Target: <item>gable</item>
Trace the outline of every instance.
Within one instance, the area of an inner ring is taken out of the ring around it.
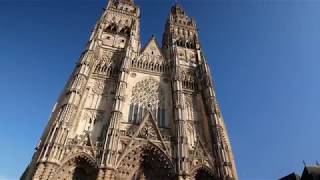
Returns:
[[[154,61],[163,62],[165,59],[163,55],[162,51],[159,47],[154,36],[152,36],[152,37],[144,48],[142,50],[139,59],[142,59],[143,61],[147,60],[148,61]]]

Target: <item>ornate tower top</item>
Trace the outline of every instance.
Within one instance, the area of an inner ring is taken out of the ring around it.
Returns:
[[[112,0],[115,2],[120,2],[124,3],[133,4],[134,2],[134,0]]]
[[[133,15],[138,16],[140,15],[139,8],[134,4],[134,0],[110,0],[108,3],[108,10],[115,10],[122,13],[129,15]]]
[[[176,3],[171,9],[170,18],[171,19],[169,19],[171,23],[175,23],[177,25],[193,27],[196,27],[196,25],[193,19],[188,17],[187,15],[181,6],[181,5]]]

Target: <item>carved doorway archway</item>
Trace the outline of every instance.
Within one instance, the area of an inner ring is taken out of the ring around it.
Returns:
[[[144,145],[134,149],[125,156],[122,160],[119,166],[118,170],[117,175],[121,177],[120,179],[133,180],[173,180],[174,170],[173,166],[171,162],[164,152],[157,147],[153,145]]]
[[[216,179],[210,170],[206,168],[200,167],[202,168],[197,169],[194,173],[194,180],[214,180]]]
[[[97,180],[98,170],[94,165],[94,164],[87,159],[83,157],[75,157],[70,160],[62,166],[61,167],[58,174],[57,179],[64,180]]]

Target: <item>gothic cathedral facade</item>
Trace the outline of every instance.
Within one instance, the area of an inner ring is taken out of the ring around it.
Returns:
[[[161,48],[153,36],[142,49],[140,41],[140,8],[134,4],[133,0],[110,0],[103,14],[96,24],[89,41],[61,95],[58,100],[30,163],[20,179],[29,180],[164,180],[238,180],[230,143],[217,101],[210,71],[200,45],[195,21],[187,16],[183,9],[178,4],[172,7],[166,24]]]

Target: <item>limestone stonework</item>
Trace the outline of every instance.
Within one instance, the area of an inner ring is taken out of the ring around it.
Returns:
[[[195,21],[187,16],[183,9],[178,4],[172,7],[166,24],[161,48],[153,36],[143,49],[140,43],[140,8],[134,4],[133,0],[109,0],[106,9],[96,24],[85,51],[81,54],[80,59],[65,88],[57,102],[51,116],[29,165],[20,179],[47,180],[69,180],[73,179],[98,180],[200,180],[215,179],[220,180],[237,179],[236,169],[229,140],[222,116],[217,101],[209,67],[201,49]]]

